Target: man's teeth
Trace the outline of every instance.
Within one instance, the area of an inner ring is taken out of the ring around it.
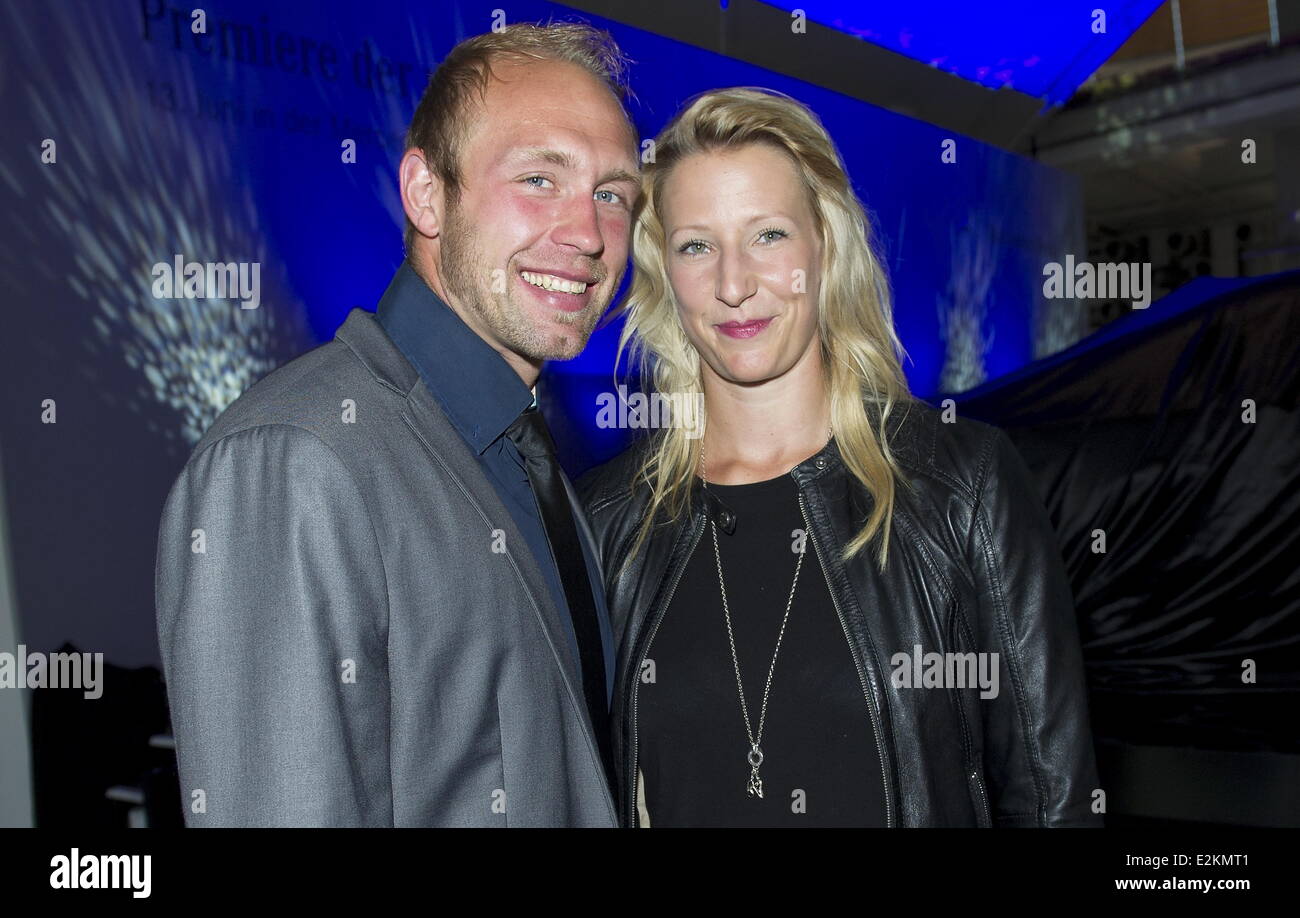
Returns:
[[[547,274],[541,274],[525,271],[520,271],[521,276],[526,282],[550,291],[563,292],[573,294],[580,294],[585,292],[588,286],[586,282],[572,281]]]

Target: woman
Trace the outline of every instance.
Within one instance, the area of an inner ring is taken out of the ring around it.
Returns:
[[[1072,599],[1048,521],[1024,465],[1003,433],[983,423],[942,415],[910,395],[899,361],[887,280],[870,238],[869,225],[830,137],[810,110],[778,92],[740,88],[707,93],[689,102],[657,139],[632,237],[635,269],[622,348],[647,359],[658,393],[703,395],[703,436],[689,424],[667,427],[583,479],[583,498],[600,547],[619,654],[612,722],[621,817],[630,825],[1056,826],[1100,824],[1091,807],[1097,783]]]

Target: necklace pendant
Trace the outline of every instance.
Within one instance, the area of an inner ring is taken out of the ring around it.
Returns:
[[[747,755],[747,760],[751,767],[751,774],[747,786],[747,791],[750,796],[756,796],[761,799],[763,797],[762,782],[759,776],[759,769],[764,757],[759,745],[756,741]]]

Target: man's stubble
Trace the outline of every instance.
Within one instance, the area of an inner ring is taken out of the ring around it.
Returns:
[[[568,332],[549,333],[537,327],[530,310],[517,301],[512,275],[518,272],[513,265],[506,265],[505,292],[492,291],[492,269],[479,259],[478,233],[472,221],[467,220],[455,199],[449,199],[441,242],[442,276],[448,292],[467,308],[506,348],[531,360],[569,360],[581,353],[618,284],[600,301],[593,298],[587,309],[577,313],[553,311],[555,321],[568,327]],[[604,277],[603,266],[598,265],[593,272],[598,277]]]

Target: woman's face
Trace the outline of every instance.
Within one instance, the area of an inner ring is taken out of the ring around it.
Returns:
[[[819,356],[817,303],[820,283],[821,246],[813,214],[795,165],[787,154],[768,144],[755,143],[737,149],[693,154],[678,163],[664,181],[661,210],[666,242],[665,265],[684,331],[708,368],[721,379],[736,383],[758,383],[781,376],[803,360]]]

